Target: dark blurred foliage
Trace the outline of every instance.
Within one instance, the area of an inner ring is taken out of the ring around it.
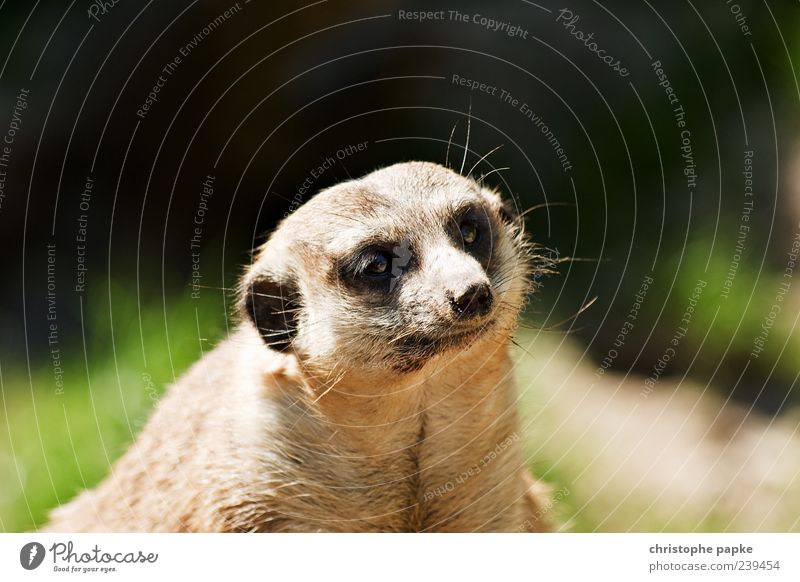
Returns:
[[[799,92],[789,56],[796,54],[797,5],[793,2],[738,2],[753,34],[744,36],[725,2],[570,2],[569,9],[581,19],[576,25],[631,71],[621,78],[555,20],[560,5],[542,2],[549,12],[523,1],[449,3],[333,0],[311,4],[251,1],[201,40],[167,79],[145,120],[136,116],[163,69],[206,26],[232,5],[224,2],[120,2],[96,21],[88,17],[89,2],[6,2],[0,11],[0,58],[9,55],[1,75],[0,132],[4,132],[20,88],[30,89],[29,105],[14,147],[0,219],[2,349],[18,366],[47,357],[47,244],[56,244],[58,317],[62,342],[80,342],[80,309],[93,310],[89,294],[74,292],[79,202],[88,175],[94,180],[87,230],[87,289],[100,290],[118,280],[150,306],[172,293],[190,293],[191,239],[204,179],[216,176],[203,226],[201,262],[204,286],[230,289],[251,250],[297,200],[339,181],[397,161],[423,159],[444,163],[448,140],[455,126],[449,163],[459,170],[468,126],[470,134],[465,172],[496,146],[503,146],[476,166],[475,177],[499,167],[486,181],[514,196],[521,210],[544,203],[569,203],[532,210],[527,223],[535,240],[565,256],[589,260],[563,263],[531,305],[530,316],[545,328],[573,315],[595,296],[595,304],[556,329],[578,335],[598,363],[608,354],[646,274],[654,277],[640,316],[612,367],[648,374],[673,337],[697,279],[709,281],[689,331],[664,374],[688,374],[772,412],[779,409],[795,379],[797,353],[758,358],[743,366],[755,334],[773,299],[761,296],[758,277],[782,272],[797,220],[787,183]],[[739,303],[719,297],[736,242],[742,206],[744,150],[754,150],[755,206],[742,266],[733,284]],[[674,113],[651,65],[659,59],[685,111],[698,175],[697,188],[688,190]],[[522,26],[529,38],[512,37],[472,22],[399,20],[397,10],[454,9]],[[503,88],[543,118],[564,149],[573,168],[565,173],[550,143],[533,122],[498,95]],[[314,168],[341,149],[363,141],[369,145],[315,178],[308,194],[298,194]],[[453,74],[499,87],[494,96],[453,84]],[[123,333],[134,333],[133,322],[117,322]],[[747,309],[753,324],[737,328]],[[753,304],[745,301],[758,288]]]

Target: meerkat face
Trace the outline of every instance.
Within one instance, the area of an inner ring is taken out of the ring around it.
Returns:
[[[497,194],[460,175],[435,164],[414,162],[395,165],[321,192],[284,221],[264,245],[244,280],[240,305],[271,348],[295,353],[301,361],[330,372],[338,366],[353,368],[384,368],[400,371],[418,370],[434,357],[492,338],[505,338],[515,322],[528,287],[530,247],[524,240],[520,221],[514,218]]]

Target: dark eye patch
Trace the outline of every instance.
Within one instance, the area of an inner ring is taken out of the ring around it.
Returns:
[[[457,211],[448,228],[455,243],[477,259],[486,267],[492,252],[493,225],[485,209],[479,206],[468,206]]]
[[[345,256],[339,263],[338,271],[341,280],[353,288],[374,291],[388,292],[393,289],[398,279],[409,268],[413,258],[409,241],[404,241],[399,244],[381,243],[372,243],[356,251]]]
[[[359,252],[354,258],[352,266],[353,275],[360,276],[382,277],[391,275],[393,257],[392,252],[383,248],[370,248]]]

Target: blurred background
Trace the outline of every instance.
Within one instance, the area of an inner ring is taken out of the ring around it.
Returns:
[[[254,248],[281,218],[322,188],[395,162],[416,159],[438,162],[484,179],[513,199],[533,239],[562,260],[557,274],[542,281],[527,310],[515,350],[528,463],[553,491],[552,514],[565,531],[800,531],[800,280],[800,168],[798,164],[798,3],[788,0],[671,3],[573,0],[568,6],[528,0],[432,2],[324,0],[309,3],[225,1],[73,2],[2,0],[0,12],[0,531],[32,530],[46,521],[47,511],[101,480],[137,433],[168,384],[228,333],[231,325],[231,290]]]

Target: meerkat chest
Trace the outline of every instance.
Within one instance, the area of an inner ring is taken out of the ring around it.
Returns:
[[[486,376],[432,378],[415,386],[384,391],[401,396],[394,398],[355,399],[330,403],[324,411],[282,406],[280,433],[265,435],[270,447],[281,444],[265,458],[267,481],[259,485],[261,492],[253,496],[271,510],[263,513],[266,522],[256,528],[274,531],[460,531],[512,529],[517,518],[513,509],[520,494],[519,475],[522,463],[511,384],[494,374]],[[298,411],[287,416],[286,410]]]
[[[427,412],[425,437],[419,449],[420,487],[416,501],[419,506],[421,531],[502,531],[512,529],[517,526],[520,489],[519,477],[522,467],[521,440],[517,429],[514,409],[493,401],[494,395],[486,394],[482,406],[471,400],[473,406],[461,408],[449,403],[458,412],[433,406]]]
[[[326,521],[310,520],[311,529],[342,531],[470,531],[511,529],[519,519],[515,508],[520,495],[518,475],[521,469],[520,438],[516,428],[516,415],[497,385],[481,390],[481,386],[455,387],[441,385],[426,391],[438,399],[421,403],[415,411],[382,426],[344,429],[330,428],[330,433],[316,448],[305,446],[294,455],[303,460],[297,467],[304,475],[296,481],[315,492],[300,498],[291,495],[292,487],[283,488],[286,503],[303,503],[302,510],[294,508],[294,515],[317,516],[327,514]]]

